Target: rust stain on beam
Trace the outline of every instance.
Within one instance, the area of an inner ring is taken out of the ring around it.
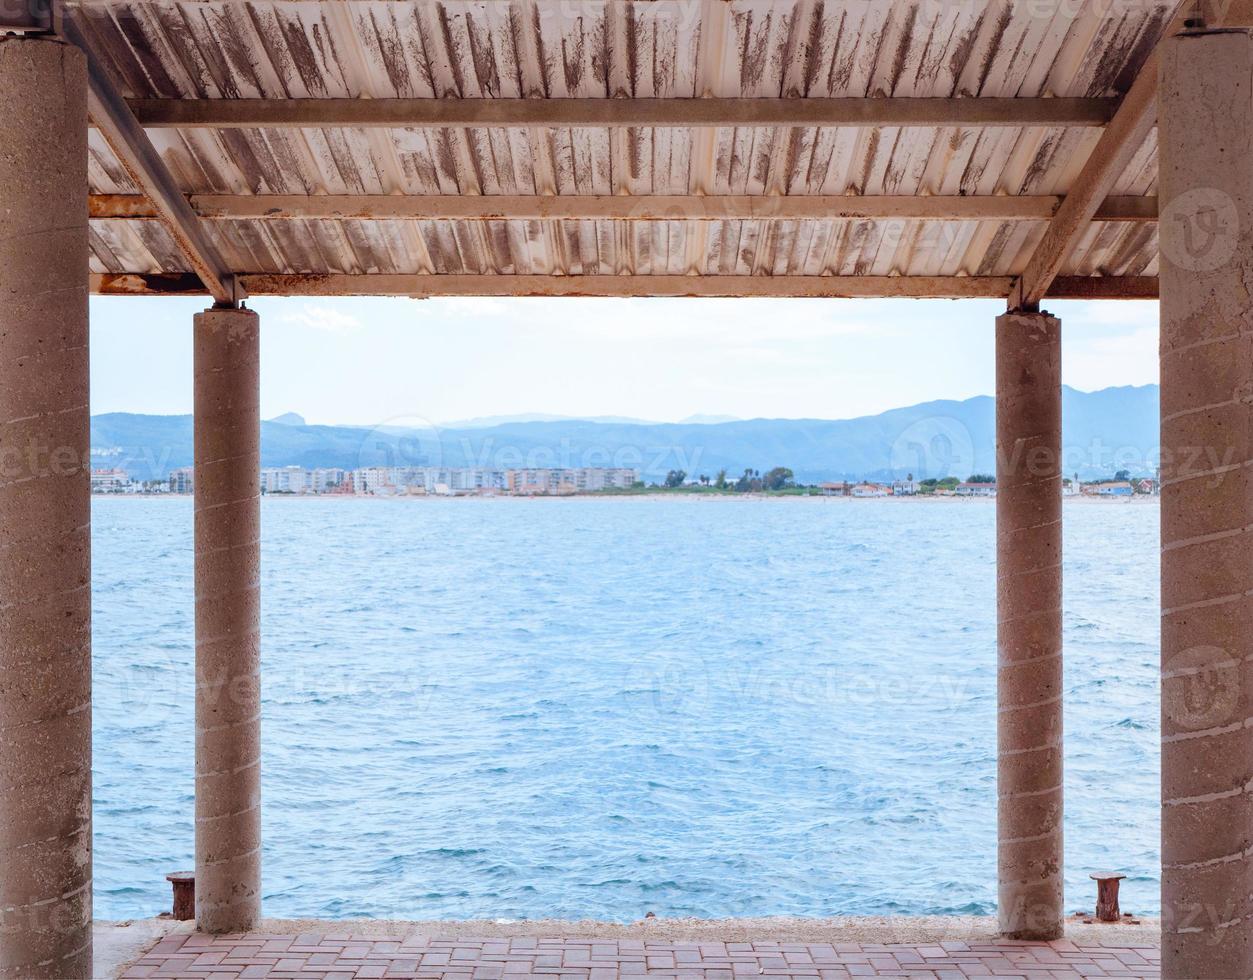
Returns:
[[[217,303],[232,304],[242,298],[240,288],[212,242],[206,237],[197,217],[158,153],[114,86],[87,36],[67,12],[60,25],[64,38],[82,50],[88,62],[88,100],[90,116],[135,184],[143,190],[159,218],[164,222],[179,248]]]
[[[156,219],[160,216],[158,210],[146,196],[141,194],[90,194],[88,203],[89,219]]]
[[[207,295],[209,291],[197,276],[191,273],[106,273],[90,275],[90,292],[98,295],[121,296],[180,296]]]
[[[1012,284],[1012,277],[844,276],[746,276],[603,275],[567,276],[524,275],[252,274],[239,276],[250,294],[282,296],[403,296],[425,298],[442,296],[545,297],[695,297],[850,298],[1004,298]],[[1057,277],[1048,296],[1059,299],[1156,299],[1156,277]],[[192,274],[156,275],[130,273],[91,276],[91,292],[106,295],[193,295],[205,292],[198,279]]]
[[[1140,71],[1061,205],[1010,294],[1009,310],[1033,309],[1050,291],[1050,286],[1104,200],[1156,123],[1159,51],[1161,46],[1160,40]],[[1208,13],[1214,26],[1248,24],[1253,13],[1253,5],[1246,0],[1219,0]],[[1175,13],[1162,39],[1183,30],[1185,14],[1189,4],[1176,3]]]
[[[1009,301],[1010,310],[1032,309],[1043,299],[1079,237],[1088,226],[1117,178],[1121,175],[1155,123],[1157,56],[1156,51],[1137,78],[1115,117],[1103,132],[1086,165],[1054,216],[1043,238],[1032,254],[1023,274],[1016,282]]]
[[[949,126],[996,127],[1052,126],[1101,127],[1114,117],[1119,100],[1110,98],[880,98],[873,98],[472,99],[131,99],[128,105],[144,127],[268,128],[349,127],[419,128],[470,127],[616,127]]]
[[[273,195],[200,195],[190,195],[189,202],[200,218],[278,220],[309,218],[344,219],[513,220],[860,220],[864,219],[1046,221],[1054,215],[1062,199],[1056,196],[858,196],[836,195],[761,196],[615,195],[527,196]],[[148,219],[158,217],[158,212],[143,195],[100,194],[90,197],[90,217],[100,219]],[[1120,222],[1155,221],[1157,214],[1157,198],[1131,196],[1107,198],[1094,216],[1096,220]]]

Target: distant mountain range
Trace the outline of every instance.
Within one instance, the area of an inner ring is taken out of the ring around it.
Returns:
[[[579,421],[612,424],[625,424],[656,425],[661,423],[637,418],[613,416],[570,416],[546,414],[523,414],[506,416],[489,416],[441,423],[442,428],[455,429],[483,428],[515,423],[532,422],[564,422]],[[733,416],[696,414],[682,420],[677,424],[711,424],[740,420]],[[294,417],[301,418],[293,413],[287,413],[283,418]]]
[[[848,479],[959,477],[994,471],[994,400],[988,395],[957,401],[934,401],[847,420],[769,419],[706,421],[704,416],[676,424],[614,419],[471,420],[436,429],[309,425],[293,412],[262,423],[262,466],[355,467],[382,465],[483,466],[502,469],[526,467],[621,466],[637,468],[647,480],[661,479],[670,469],[682,469],[692,476],[788,466],[802,482]],[[1114,387],[1089,393],[1065,387],[1063,394],[1065,471],[1086,479],[1109,475],[1120,469],[1151,475],[1158,443],[1158,387]],[[125,469],[136,479],[163,479],[170,470],[192,464],[192,417],[111,413],[92,417],[93,466]]]

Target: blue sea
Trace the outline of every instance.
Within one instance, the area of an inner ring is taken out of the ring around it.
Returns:
[[[263,501],[264,901],[268,916],[637,920],[649,911],[665,916],[991,913],[995,902],[995,695],[994,504],[990,501],[633,498],[402,500],[269,498]],[[168,872],[193,866],[193,571],[191,499],[94,499],[96,917],[149,916],[169,907]],[[1092,907],[1091,869],[1125,871],[1122,908],[1150,915],[1158,910],[1158,508],[1150,503],[1066,503],[1066,907]]]

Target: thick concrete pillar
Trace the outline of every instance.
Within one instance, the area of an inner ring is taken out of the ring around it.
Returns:
[[[1001,933],[1019,939],[1055,939],[1063,934],[1063,814],[1061,422],[1060,320],[1045,313],[1008,313],[996,319],[996,351],[998,698],[998,914]]]
[[[1253,663],[1253,302],[1253,39],[1246,30],[1183,34],[1165,41],[1160,74],[1159,134],[1162,495],[1161,499],[1162,701],[1162,975],[1168,978],[1253,977]]]
[[[91,973],[92,864],[91,783],[90,518],[86,66],[81,51],[49,38],[0,38],[0,378],[0,974],[1,978],[86,977]]]
[[[260,509],[259,320],[250,310],[212,309],[194,316],[194,359],[196,670],[196,918],[199,929],[214,933],[243,931],[254,927],[260,917],[261,893],[259,606]]]

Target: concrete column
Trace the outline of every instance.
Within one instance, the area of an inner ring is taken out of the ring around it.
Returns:
[[[1169,978],[1253,977],[1253,634],[1253,287],[1253,41],[1247,31],[1228,30],[1182,35],[1165,41],[1160,74],[1159,134],[1162,496],[1161,500],[1162,698],[1162,836],[1163,976]]]
[[[261,893],[259,606],[260,516],[259,320],[250,310],[212,309],[194,316],[194,360],[196,671],[196,918],[199,929],[214,933],[243,931],[254,927],[260,917]]]
[[[1008,313],[996,319],[996,355],[998,691],[998,911],[1000,932],[1019,939],[1054,939],[1063,935],[1063,814],[1061,423],[1060,320],[1045,313]]]
[[[48,38],[0,38],[0,341],[0,978],[85,977],[91,974],[92,863],[91,780],[90,522],[86,65],[81,51]]]

